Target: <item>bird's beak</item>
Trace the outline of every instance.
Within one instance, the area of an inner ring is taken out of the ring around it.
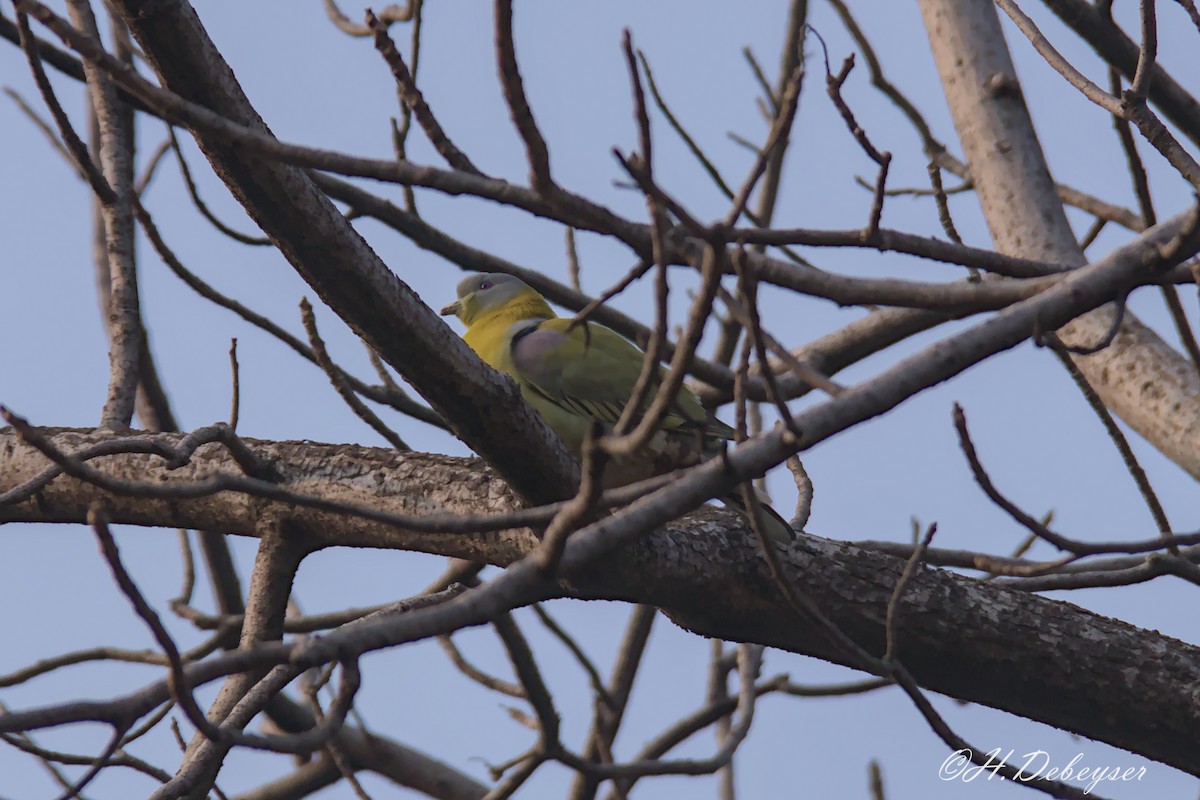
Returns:
[[[461,300],[455,300],[455,301],[443,307],[439,312],[441,316],[457,315],[461,309]]]

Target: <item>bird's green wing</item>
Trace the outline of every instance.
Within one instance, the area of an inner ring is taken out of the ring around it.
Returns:
[[[571,329],[569,319],[556,318],[532,324],[514,334],[511,345],[512,360],[521,381],[546,400],[573,414],[611,424],[617,421],[632,394],[642,367],[643,351],[607,327],[592,323],[578,325]],[[661,424],[665,430],[700,431],[707,438],[729,438],[728,427],[708,415],[693,392],[684,386]]]
[[[595,324],[571,327],[568,319],[558,318],[543,320],[529,320],[510,330],[509,353],[513,370],[522,389],[555,430],[578,451],[591,419],[611,425],[617,421],[633,392],[642,367],[644,352],[609,328]],[[660,428],[669,434],[665,447],[651,459],[652,472],[632,472],[640,478],[663,471],[654,459],[663,454],[672,461],[688,449],[689,438],[708,455],[719,440],[732,438],[733,429],[707,414],[692,390],[682,387],[670,412],[665,417]],[[784,546],[795,537],[789,523],[768,506],[763,506],[759,520],[769,539]],[[721,499],[746,513],[741,496],[734,492]],[[638,478],[617,479],[615,486]],[[666,372],[659,368],[660,378]],[[692,458],[700,454],[692,450]]]

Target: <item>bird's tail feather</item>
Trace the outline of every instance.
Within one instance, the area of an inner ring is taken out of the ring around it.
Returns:
[[[761,512],[759,519],[768,538],[777,544],[788,545],[795,539],[795,531],[787,520],[769,505],[765,503],[759,503],[758,507]],[[740,491],[735,491],[721,498],[727,505],[736,509],[749,519],[752,512],[748,509]]]

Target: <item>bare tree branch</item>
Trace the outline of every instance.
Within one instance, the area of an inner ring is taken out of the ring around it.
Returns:
[[[1188,731],[1196,730],[1190,704],[1176,702],[1170,688],[1191,685],[1188,669],[1200,676],[1200,654],[1190,647],[1080,609],[927,569],[913,578],[909,598],[926,597],[939,611],[927,615],[906,611],[901,655],[908,669],[931,689],[995,706],[1106,740],[1185,769],[1200,771]],[[575,579],[572,593],[581,596],[633,599],[674,610],[670,613],[679,624],[717,638],[749,640],[842,661],[825,638],[797,619],[777,595],[737,515],[705,511],[625,550],[618,565]],[[302,481],[306,463],[319,473],[314,479],[337,492],[369,492],[378,502],[416,502],[403,487],[414,478],[418,484],[444,486],[446,502],[477,508],[482,468],[455,459],[408,453],[404,470],[391,469],[382,487],[363,477],[376,473],[369,463],[391,463],[398,457],[393,452],[350,447],[323,449],[319,445],[253,445],[288,466],[292,482]],[[882,642],[882,624],[894,580],[880,583],[879,574],[900,575],[904,561],[840,543],[805,536],[783,556],[788,574],[802,580],[807,590],[845,630],[860,631],[864,642]],[[114,521],[139,524],[209,526],[254,533],[253,508],[231,496],[157,506],[96,491],[85,484],[59,477],[40,492],[41,503],[2,507],[0,519],[81,519],[90,504],[103,499]],[[370,544],[453,554],[459,549],[454,538],[423,539],[393,531],[369,535],[370,528],[343,516],[293,514],[289,523],[311,536],[326,536],[341,545]],[[194,685],[231,669],[278,663],[296,644],[215,657],[186,668]],[[0,452],[5,454],[0,474],[7,485],[22,482],[46,462],[9,432]],[[536,540],[522,536],[492,538],[474,557],[506,565],[535,548]],[[102,706],[74,705],[66,717],[62,713],[15,712],[16,716],[0,717],[0,728],[61,724],[82,713],[86,717]],[[1161,665],[1145,680],[1163,681],[1157,688],[1122,684],[1121,670],[1152,657]],[[166,685],[115,706],[122,714],[147,713],[170,695]],[[108,469],[154,475],[152,456],[128,455],[108,459]],[[1041,622],[1026,630],[1024,639],[1007,630],[1033,615]],[[995,669],[996,641],[1012,659],[1005,669]],[[1028,630],[1052,631],[1056,644],[1050,649]],[[567,564],[576,561],[571,545],[589,541],[583,531],[568,542]],[[733,567],[748,577],[731,586],[724,576]],[[189,471],[210,468],[216,452],[203,457],[208,466],[182,466],[183,480]],[[1122,642],[1101,652],[1085,644],[1088,641]],[[56,440],[65,443],[83,441],[78,434],[58,433]],[[348,655],[326,636],[326,652]],[[384,647],[397,638],[358,640]],[[1136,706],[1145,731],[1126,712]],[[1110,703],[1125,709],[1121,716],[1105,712]],[[1045,663],[1045,653],[1072,654]],[[332,477],[330,466],[341,464],[342,478]],[[1137,691],[1138,704],[1122,692]],[[986,614],[986,624],[972,615]]]
[[[111,199],[100,195],[108,262],[110,292],[106,319],[110,343],[109,353],[110,379],[101,419],[102,426],[118,430],[128,429],[133,416],[139,379],[138,374],[141,333],[137,280],[134,259],[133,192],[132,131],[108,74],[101,66],[85,63],[84,69],[100,133],[99,152],[100,166],[112,193]],[[75,22],[88,37],[99,38],[95,20],[88,0],[69,0],[69,8]]]
[[[1084,261],[1055,191],[1025,107],[992,0],[922,0],[921,6],[939,70],[992,234],[999,251],[1076,265]],[[1117,345],[1075,361],[1107,406],[1192,475],[1200,478],[1200,452],[1186,442],[1200,441],[1200,375],[1155,333],[1128,314],[1120,328]],[[1092,343],[1102,339],[1111,327],[1116,310],[1109,307],[1071,323],[1059,333],[1066,344]]]

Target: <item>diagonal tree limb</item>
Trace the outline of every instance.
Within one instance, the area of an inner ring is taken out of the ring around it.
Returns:
[[[903,599],[904,635],[898,655],[926,688],[1016,713],[1120,746],[1198,774],[1198,709],[1178,693],[1200,681],[1200,648],[1059,602],[928,568],[914,577]],[[576,596],[641,602],[664,608],[677,623],[707,636],[756,642],[839,662],[843,659],[818,630],[791,611],[767,572],[739,516],[708,508],[609,556],[572,580],[569,591]],[[472,460],[341,445],[249,442],[261,456],[278,460],[289,483],[306,484],[343,497],[352,493],[397,510],[434,501],[457,511],[519,502],[488,470]],[[847,544],[805,535],[781,556],[789,580],[798,581],[832,620],[870,651],[883,653],[886,611],[905,560]],[[80,482],[60,477],[42,490],[39,502],[0,508],[0,519],[81,520],[92,502],[104,500],[115,522],[168,526],[209,524],[253,536],[257,515],[266,511],[229,494],[172,504],[108,495]],[[295,514],[289,522],[325,545],[371,546],[458,554],[461,537],[422,536],[376,530],[344,517]],[[198,452],[195,463],[168,473],[156,457],[133,454],[106,458],[107,470],[177,480],[232,463],[214,447]],[[0,492],[41,469],[45,460],[10,431],[0,433]],[[485,537],[472,556],[501,566],[534,551],[538,543],[531,535],[516,532]],[[59,432],[53,440],[66,450],[111,434]],[[131,702],[148,714],[170,695],[166,685]],[[188,665],[189,681],[206,669],[211,680],[215,661]],[[0,717],[0,727],[29,724],[30,717]],[[61,714],[41,719],[48,725],[69,721]],[[87,705],[70,705],[75,715],[93,713]],[[435,499],[423,493],[429,484],[441,487]],[[1126,679],[1129,669],[1140,675],[1136,685]],[[248,658],[243,651],[214,659]],[[423,627],[421,637],[437,632]]]
[[[677,623],[708,636],[754,641],[846,664],[846,651],[826,638],[825,629],[793,613],[743,529],[731,536],[726,514],[707,512],[647,539],[644,534],[795,453],[888,410],[916,393],[1045,328],[1055,328],[1110,299],[1167,248],[1181,258],[1189,252],[1170,245],[1190,228],[1194,213],[1165,222],[1101,261],[1067,276],[1063,283],[929,348],[795,417],[803,438],[784,428],[768,432],[615,514],[578,531],[568,543],[561,562],[575,596],[628,600],[670,609]],[[1149,694],[1170,696],[1172,686],[1191,686],[1200,676],[1200,660],[1186,644],[1164,642],[1147,653],[1133,627],[1091,616],[1064,604],[1025,606],[1011,591],[929,571],[916,579],[904,601],[918,606],[904,611],[908,651],[896,654],[925,687],[997,707],[1121,746],[1198,774],[1193,738],[1200,725],[1194,705],[1172,699],[1141,723],[1104,711],[1104,705],[1129,687],[1125,674],[1149,657],[1159,664]],[[526,557],[538,547],[537,539],[522,530],[469,539],[412,533],[298,508],[288,514],[287,524],[323,545],[396,546],[514,566],[465,599],[304,645],[318,663],[482,623],[508,608],[542,599],[554,590]],[[898,560],[807,536],[782,554],[787,580],[799,580],[837,626],[869,650],[881,652],[889,590],[904,568]],[[0,521],[76,521],[100,498],[107,503],[114,521],[255,532],[273,508],[233,495],[225,508],[210,498],[168,502],[88,491],[92,488],[60,478],[41,487],[37,497],[0,509]],[[433,477],[427,471],[461,460],[387,453],[376,467],[346,461],[380,452],[346,446],[316,455],[295,444],[273,458],[286,485],[297,484],[299,461],[317,459],[317,483],[336,493],[384,504],[386,487],[416,476],[420,491],[407,500],[425,507],[441,498],[475,503],[498,494],[468,475]],[[46,461],[8,436],[0,477],[23,486],[43,469]],[[58,724],[102,712],[104,705],[74,704],[0,718],[0,725]],[[161,468],[161,457],[144,448],[124,468],[140,480]],[[227,460],[224,449],[208,448],[177,476]],[[155,690],[129,700],[147,713],[166,699]],[[995,671],[996,652],[1012,653],[1017,662]],[[134,710],[122,704],[103,719],[125,720]],[[287,647],[265,649],[263,657],[288,658]],[[339,463],[352,469],[345,480],[330,479]],[[1087,642],[1122,642],[1097,653]],[[250,653],[227,655],[248,668]],[[188,667],[200,671],[215,669],[212,660]],[[1036,674],[1019,675],[1023,663],[1036,665]],[[1085,659],[1082,664],[1059,657],[1064,651]],[[729,584],[730,570],[746,579]],[[256,443],[259,459],[271,454]],[[1004,626],[1021,619],[1019,631]]]
[[[252,576],[239,646],[244,649],[260,642],[276,641],[282,638],[284,617],[295,574],[303,558],[311,549],[302,533],[294,530],[276,514],[269,514],[259,523],[262,529],[259,547]],[[232,746],[232,741],[215,741],[198,731],[189,745],[176,775],[150,796],[158,800],[185,796],[199,800],[207,797],[225,755]],[[211,723],[220,724],[233,714],[238,704],[265,675],[260,671],[247,671],[228,676],[207,715]]]
[[[522,401],[513,384],[485,366],[375,254],[302,169],[261,159],[200,130],[196,139],[221,178],[294,267],[332,309],[449,420],[456,433],[507,477],[522,495],[537,503],[570,497],[577,482],[578,465],[537,414]],[[266,128],[187,2],[157,3],[121,0],[114,4],[168,88],[240,124],[267,133]]]
[[[1133,79],[1137,71],[1140,48],[1112,19],[1108,17],[1094,4],[1081,0],[1042,0],[1043,4],[1087,43],[1106,62],[1116,68],[1129,79]],[[1152,78],[1149,88],[1149,100],[1194,143],[1200,146],[1200,102],[1160,64],[1154,64],[1150,70]]]
[[[1071,265],[1086,261],[1066,220],[1025,105],[992,0],[921,0],[921,7],[937,64],[981,204],[999,252]],[[1073,357],[1107,407],[1189,473],[1200,479],[1200,376],[1184,358],[1131,314],[1126,314],[1112,345],[1093,355]],[[1075,320],[1058,333],[1070,345],[1088,345],[1102,340],[1114,323],[1117,310],[1109,306]]]

